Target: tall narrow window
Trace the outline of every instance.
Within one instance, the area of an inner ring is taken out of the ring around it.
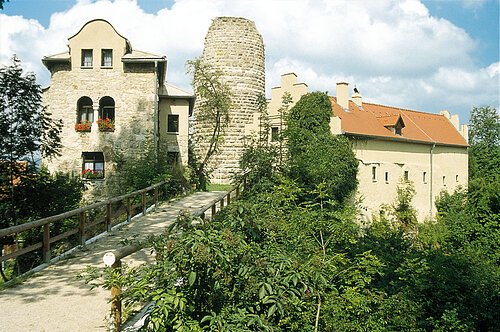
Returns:
[[[168,117],[167,122],[168,120],[167,131],[170,133],[178,133],[179,131],[179,115],[175,115],[169,114]]]
[[[423,172],[423,176],[422,180],[423,178],[423,183],[426,184],[427,182],[427,172]]]
[[[277,127],[272,127],[271,130],[271,141],[276,142],[274,141],[278,141],[279,137],[279,128]]]
[[[376,166],[372,166],[372,182],[376,182],[377,180],[377,168]]]
[[[99,118],[97,122],[100,131],[114,131],[115,127],[115,104],[114,99],[108,96],[100,98],[99,105]]]
[[[385,172],[385,182],[388,183],[389,181],[389,173],[387,172]]]
[[[104,67],[112,67],[112,49],[102,49],[101,52],[101,66]]]
[[[442,182],[443,186],[446,186],[446,176],[443,176],[442,178]]]
[[[458,173],[455,177],[455,181],[458,182],[459,182],[459,177]]]
[[[93,65],[93,50],[91,49],[82,49],[82,59],[81,66],[84,67],[90,67],[90,69]]]
[[[82,167],[82,177],[85,179],[100,179],[104,178],[104,157],[102,152],[83,152],[82,155],[83,160]]]
[[[84,96],[79,99],[77,103],[77,119],[75,127],[76,131],[80,131],[83,132],[91,130],[91,125],[93,121],[93,104],[92,100],[88,97]]]
[[[409,171],[404,171],[404,181],[409,181]]]

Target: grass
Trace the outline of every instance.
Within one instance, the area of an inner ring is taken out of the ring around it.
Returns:
[[[207,191],[228,191],[234,187],[230,184],[209,184],[207,189],[209,190]]]

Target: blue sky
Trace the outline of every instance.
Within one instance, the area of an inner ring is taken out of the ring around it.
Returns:
[[[336,80],[346,80],[360,89],[364,99],[368,101],[435,113],[442,109],[459,114],[462,122],[466,122],[471,106],[490,105],[498,109],[500,84],[499,45],[499,0],[422,1],[412,0],[391,1],[295,0],[10,0],[0,12],[0,63],[8,63],[12,53],[16,53],[28,70],[34,71],[41,85],[50,85],[50,76],[39,60],[42,56],[65,51],[67,38],[78,31],[85,21],[94,18],[104,18],[108,20],[139,49],[166,55],[169,60],[168,79],[172,83],[189,90],[189,79],[184,70],[185,61],[201,55],[203,39],[212,18],[218,16],[242,16],[254,20],[263,37],[266,48],[266,90],[277,85],[281,74],[292,71],[313,90],[329,91],[334,94]]]

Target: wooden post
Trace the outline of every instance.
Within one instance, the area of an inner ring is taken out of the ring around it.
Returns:
[[[108,203],[106,206],[106,228],[107,232],[110,232],[111,230],[111,203]]]
[[[220,208],[222,209],[224,206],[224,196],[220,201]]]
[[[216,206],[214,203],[211,208],[211,218],[213,219],[216,213]]]
[[[112,300],[111,305],[111,314],[113,319],[114,327],[114,331],[121,332],[121,327],[122,305],[121,300],[119,297],[121,293],[121,288],[114,286],[111,289],[111,296]],[[115,269],[121,270],[121,260],[119,259],[111,266]]]
[[[238,184],[236,188],[236,199],[238,199],[240,195],[240,184]]]
[[[143,215],[146,215],[146,192],[143,192],[142,195],[142,207]]]
[[[131,220],[131,200],[130,196],[126,199],[127,201],[126,202],[127,218],[127,222],[130,222]]]
[[[43,245],[42,249],[43,257],[44,262],[47,263],[49,262],[51,258],[50,247],[50,223],[47,223],[43,225]]]
[[[86,239],[85,236],[85,221],[86,217],[85,212],[80,212],[79,217],[79,239],[80,245],[84,246],[85,244]]]
[[[154,190],[154,196],[155,204],[155,208],[158,208],[159,204],[159,197],[158,188],[157,186]]]
[[[231,192],[229,192],[227,196],[227,205],[230,205],[231,197]]]

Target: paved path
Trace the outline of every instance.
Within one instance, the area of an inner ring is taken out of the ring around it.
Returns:
[[[133,220],[132,222],[87,246],[87,251],[78,250],[71,258],[60,261],[37,273],[21,284],[15,287],[0,291],[0,331],[20,331],[24,332],[55,331],[106,331],[105,317],[110,313],[110,292],[99,288],[92,289],[82,281],[75,278],[87,265],[103,266],[102,259],[104,253],[121,247],[120,241],[125,238],[130,238],[134,235],[144,236],[161,233],[163,229],[175,219],[181,209],[189,209],[193,211],[204,206],[223,194],[223,192],[204,192],[194,194],[174,202],[160,204],[158,209]],[[138,252],[122,260],[125,263],[132,265],[153,260],[148,249]]]

